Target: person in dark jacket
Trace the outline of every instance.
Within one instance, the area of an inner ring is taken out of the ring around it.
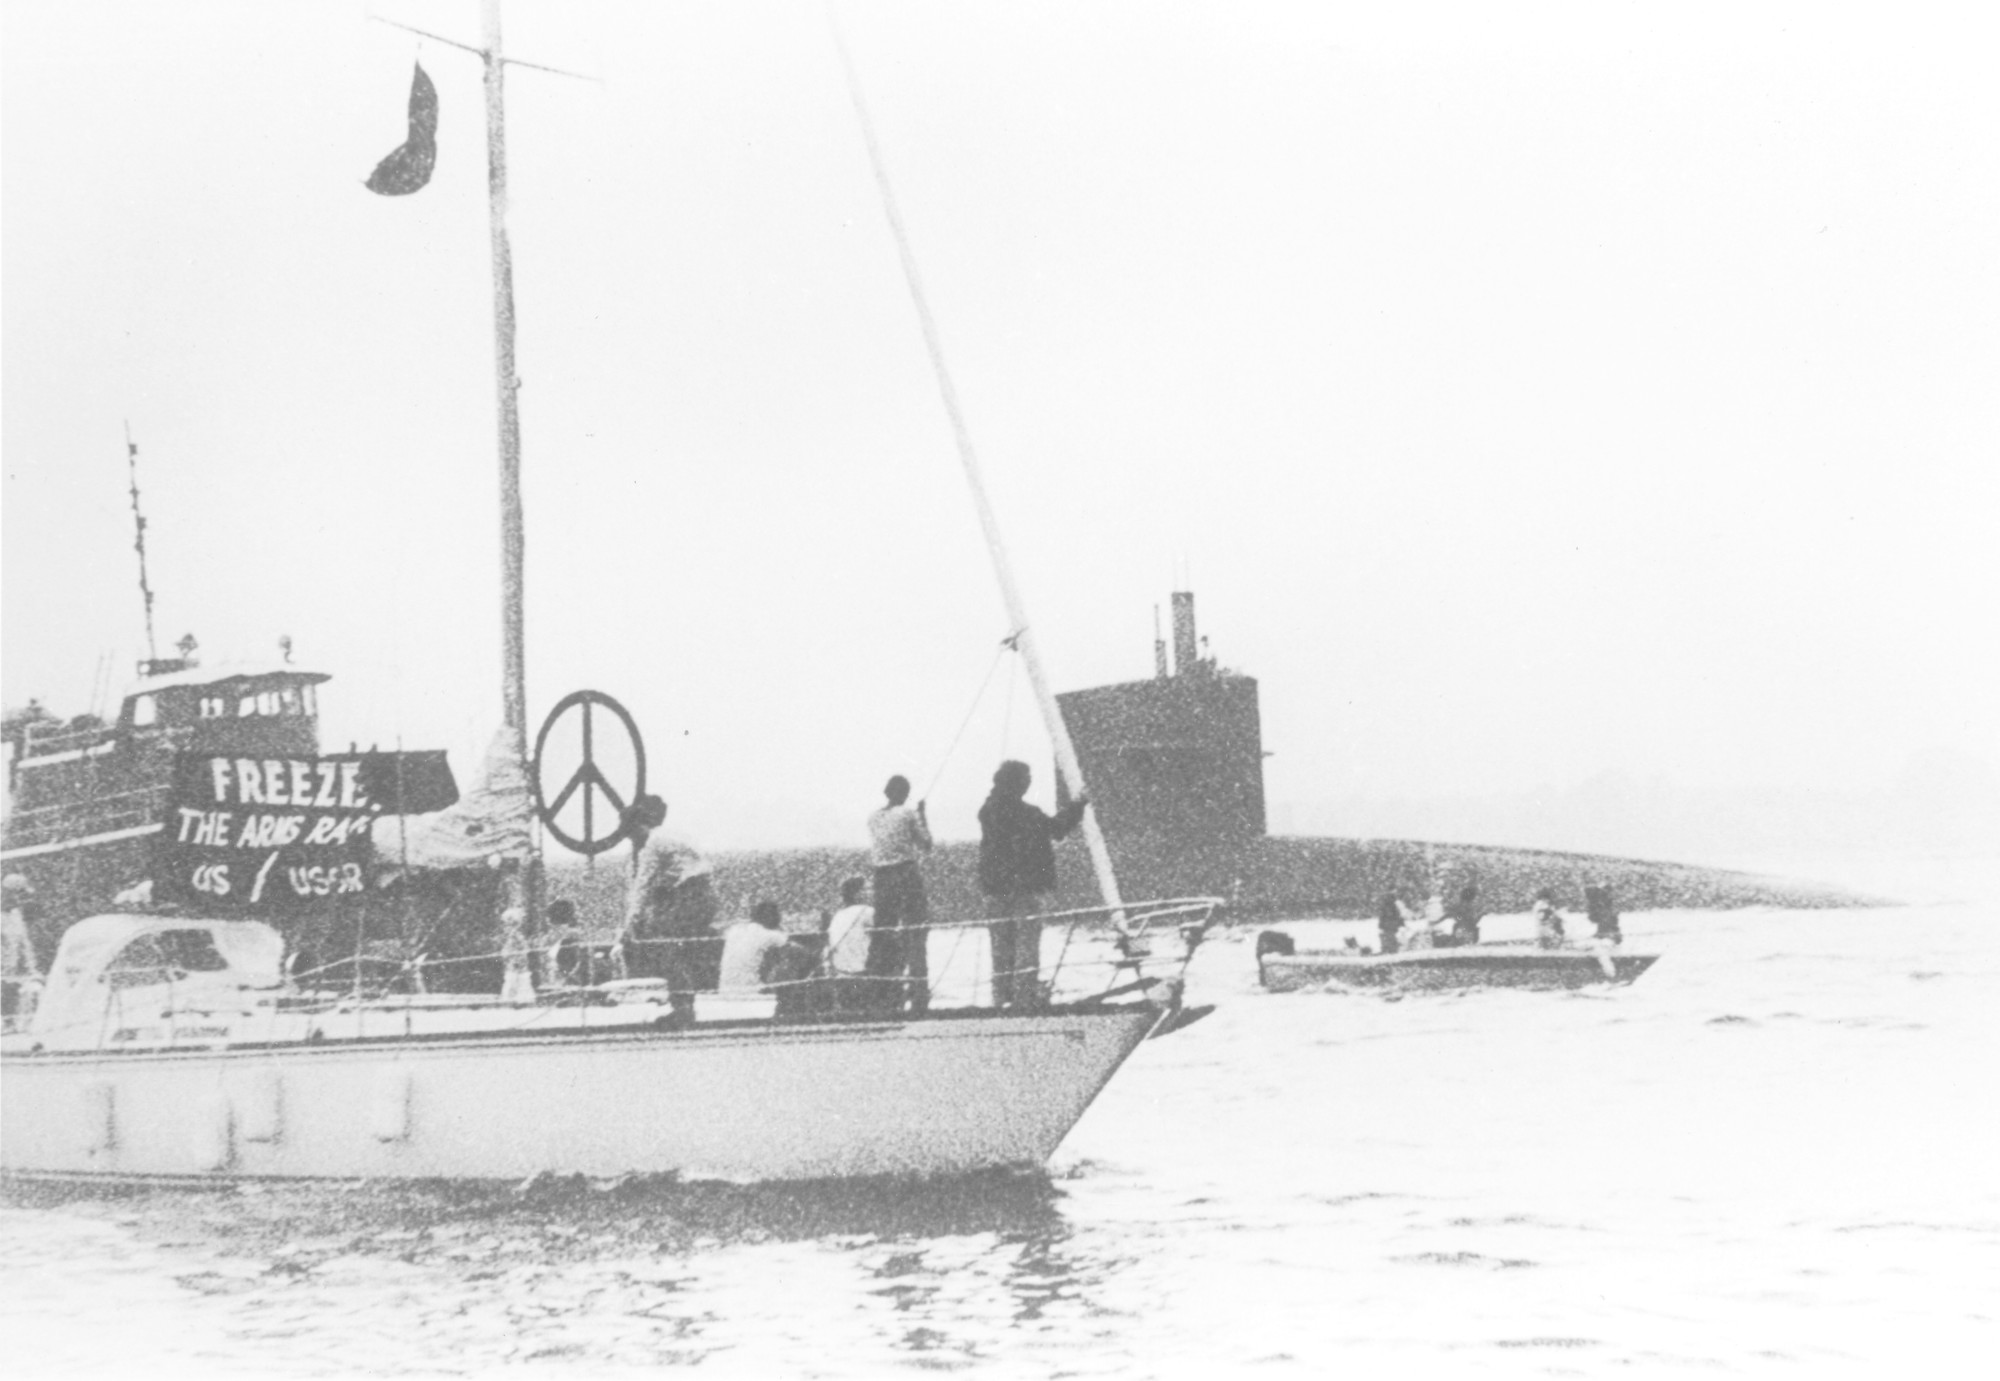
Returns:
[[[1451,945],[1477,944],[1480,940],[1480,925],[1484,913],[1477,900],[1477,887],[1469,883],[1464,886],[1447,914],[1451,921]]]
[[[1396,953],[1399,947],[1399,937],[1406,919],[1402,906],[1393,892],[1385,892],[1380,901],[1378,911],[1379,952],[1386,955]]]
[[[1592,884],[1585,887],[1586,916],[1594,926],[1594,938],[1609,940],[1612,944],[1622,943],[1622,931],[1611,888],[1600,884]]]
[[[990,898],[997,917],[988,924],[992,958],[994,1004],[999,1007],[1040,1004],[1042,997],[1039,968],[1042,923],[1033,916],[1040,908],[1040,897],[1056,888],[1053,841],[1067,835],[1080,822],[1088,801],[1080,796],[1053,817],[1023,800],[1032,778],[1026,763],[1009,759],[994,774],[992,790],[979,812],[982,835],[978,874],[982,891]]]

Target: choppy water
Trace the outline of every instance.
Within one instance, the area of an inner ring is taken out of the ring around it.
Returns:
[[[1668,956],[1632,989],[1572,994],[1497,992],[1406,998],[1257,992],[1248,941],[1216,943],[1197,965],[1197,989],[1223,1006],[1208,1022],[1142,1048],[1059,1152],[1048,1179],[1003,1177],[916,1188],[483,1192],[369,1188],[68,1195],[12,1190],[0,1211],[0,1318],[6,1375],[616,1374],[698,1363],[700,1375],[847,1377],[946,1372],[1066,1377],[1710,1374],[2000,1376],[2000,873],[1935,865],[1852,879],[1920,903],[1871,912],[1630,915],[1627,942]]]

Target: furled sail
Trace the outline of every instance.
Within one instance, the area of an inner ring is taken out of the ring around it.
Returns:
[[[477,784],[449,808],[428,814],[380,817],[372,823],[371,842],[379,867],[439,870],[493,865],[505,859],[524,860],[531,854],[534,807],[524,764],[513,748],[508,731],[497,732],[485,756]]]

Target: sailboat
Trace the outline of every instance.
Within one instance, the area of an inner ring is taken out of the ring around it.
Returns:
[[[539,1175],[662,1175],[743,1182],[954,1173],[1042,1165],[1141,1041],[1179,1029],[1208,1010],[1183,1004],[1186,967],[1220,905],[1212,897],[1134,904],[1120,897],[1101,835],[1088,811],[1083,821],[1104,904],[1047,918],[1047,944],[1062,947],[1043,1003],[1005,1008],[935,999],[925,1011],[852,1016],[829,1010],[701,1011],[690,1024],[671,1011],[662,984],[608,983],[552,1001],[509,982],[500,994],[309,995],[287,977],[284,938],[266,921],[132,910],[80,920],[65,933],[32,1023],[0,1044],[7,1096],[0,1110],[0,1171],[13,1176],[104,1181],[415,1178],[522,1180]],[[515,400],[511,257],[505,229],[504,73],[498,0],[486,0],[481,46],[485,76],[500,427],[504,721],[492,794],[515,794],[527,759],[519,420]],[[1033,642],[856,87],[855,98],[1008,609],[1069,793],[1084,796],[1082,774]],[[521,920],[537,889],[538,856],[530,851],[504,870],[500,917],[510,981],[524,972]],[[258,769],[264,790],[306,790],[306,760],[282,774]]]

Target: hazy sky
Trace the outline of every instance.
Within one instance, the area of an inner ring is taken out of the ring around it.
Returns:
[[[1153,608],[1187,571],[1219,658],[1261,679],[1272,800],[1499,791],[1619,770],[1702,784],[1865,784],[1931,747],[2000,758],[2000,254],[2000,55],[1974,7],[1109,4],[851,2],[840,9],[1047,659],[1061,688],[1148,675]],[[450,747],[462,773],[499,716],[494,392],[478,63],[369,19],[365,4],[8,2],[4,16],[4,695],[76,713],[145,650],[122,462],[125,423],[140,444],[162,647],[192,629],[210,660],[270,654],[280,633],[324,670],[328,739]],[[889,770],[930,783],[942,832],[962,835],[1001,751],[1048,761],[1025,691],[998,679],[946,761],[1006,627],[820,3],[582,4],[507,5],[509,51],[602,78],[598,84],[516,69],[508,81],[528,542],[530,716],[582,685],[625,699],[647,730],[678,824],[718,844],[852,838]],[[435,77],[442,111],[437,177],[415,197],[375,198],[360,183],[401,137],[413,57]],[[372,0],[379,14],[476,40],[473,0]]]

